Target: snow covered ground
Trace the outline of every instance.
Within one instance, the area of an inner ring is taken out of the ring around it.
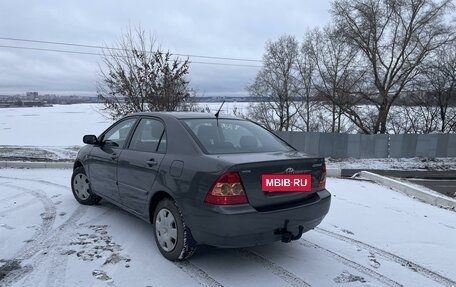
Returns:
[[[71,171],[43,169],[33,170],[0,169],[0,285],[10,286],[264,286],[456,286],[456,270],[454,266],[456,251],[456,213],[428,205],[381,186],[368,182],[328,178],[327,187],[333,194],[331,211],[318,228],[303,235],[302,239],[288,244],[278,243],[246,249],[224,249],[204,248],[188,261],[173,263],[164,259],[155,246],[151,226],[103,200],[98,206],[87,207],[79,205],[73,197],[69,187]]]
[[[86,134],[99,134],[112,123],[100,110],[101,106],[97,104],[78,104],[76,105],[56,105],[51,107],[11,108],[5,108],[0,110],[0,145],[41,146],[67,146],[82,145],[82,137]]]

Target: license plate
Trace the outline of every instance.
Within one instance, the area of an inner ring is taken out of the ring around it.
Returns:
[[[311,191],[311,174],[263,174],[261,179],[262,183],[262,192],[306,192]]]

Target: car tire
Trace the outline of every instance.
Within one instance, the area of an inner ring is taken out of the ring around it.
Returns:
[[[186,259],[193,255],[196,249],[195,243],[179,209],[175,202],[169,198],[165,198],[158,203],[156,208],[155,208],[153,220],[153,229],[157,246],[161,254],[167,259],[173,261],[178,261]]]
[[[89,180],[85,171],[83,167],[78,167],[74,169],[71,179],[71,185],[73,194],[76,199],[80,204],[87,205],[94,205],[98,203],[102,198],[96,195],[92,192]]]

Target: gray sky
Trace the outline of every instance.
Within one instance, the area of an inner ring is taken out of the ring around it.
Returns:
[[[289,34],[301,39],[307,29],[327,24],[329,20],[329,1],[293,0],[272,1],[258,0],[243,0],[153,1],[149,0],[135,1],[106,0],[51,1],[1,0],[0,5],[0,37],[16,38],[84,44],[113,46],[120,36],[129,27],[139,25],[156,36],[162,47],[176,53],[238,58],[261,59],[266,41],[277,39],[280,35]],[[100,58],[96,56],[58,53],[53,52],[22,50],[0,47],[0,94],[24,93],[30,91],[61,93],[95,94],[95,85]],[[207,95],[231,95],[245,93],[245,86],[253,80],[258,68],[235,67],[195,64],[190,66],[190,78],[192,87]],[[80,48],[0,40],[0,46],[14,46],[98,52],[94,49]],[[190,58],[194,61],[217,62],[259,65],[258,63],[219,61],[204,59]]]

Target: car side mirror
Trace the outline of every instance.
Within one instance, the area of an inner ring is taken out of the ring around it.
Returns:
[[[86,144],[97,144],[98,142],[98,140],[96,136],[94,135],[84,135],[83,138],[83,142]]]

